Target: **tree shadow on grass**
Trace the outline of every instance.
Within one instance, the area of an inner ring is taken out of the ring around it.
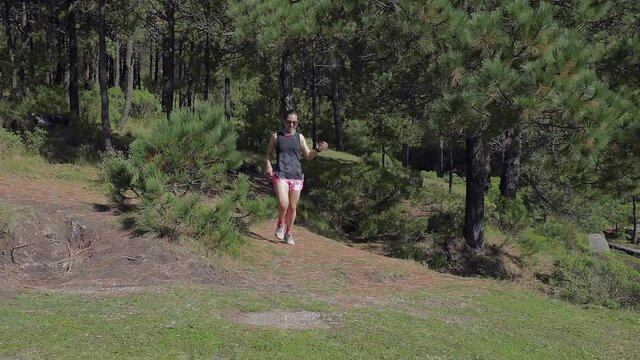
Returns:
[[[282,243],[282,241],[265,237],[255,232],[251,232],[253,231],[249,232],[249,237],[253,239],[271,242],[272,243],[278,244]]]
[[[463,267],[459,275],[466,276],[483,276],[493,278],[508,280],[515,280],[521,275],[522,261],[520,258],[507,253],[503,248],[495,245],[487,245],[483,251],[478,254],[474,254],[467,252],[462,254],[462,261]]]

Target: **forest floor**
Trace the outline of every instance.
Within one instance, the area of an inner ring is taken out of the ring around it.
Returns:
[[[384,257],[325,238],[300,227],[295,229],[296,246],[290,246],[274,239],[272,220],[254,226],[247,245],[237,256],[207,254],[195,244],[173,243],[164,239],[140,237],[118,225],[119,213],[102,194],[90,168],[65,169],[62,177],[57,169],[50,172],[8,171],[0,173],[0,211],[12,220],[0,232],[0,344],[0,358],[143,358],[414,358],[418,359],[479,358],[568,358],[640,358],[636,345],[640,324],[638,313],[569,305],[511,283],[479,278],[463,278],[434,272],[415,262]],[[70,176],[76,170],[90,175]]]

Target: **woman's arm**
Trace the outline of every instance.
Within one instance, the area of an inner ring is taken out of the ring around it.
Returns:
[[[304,136],[300,133],[300,140],[301,150],[303,155],[306,160],[311,160],[315,159],[320,152],[327,149],[328,148],[328,144],[326,142],[322,141],[318,144],[317,149],[311,150],[309,148],[305,140]]]
[[[277,134],[273,133],[271,137],[267,148],[265,159],[265,175],[269,176],[269,177],[273,176],[273,171],[271,161],[276,144],[277,140]]]

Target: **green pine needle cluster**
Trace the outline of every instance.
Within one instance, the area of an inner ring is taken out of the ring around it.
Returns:
[[[204,105],[193,110],[181,109],[174,112],[169,120],[160,121],[146,136],[138,139],[132,143],[130,156],[116,155],[106,157],[102,164],[104,175],[110,186],[110,194],[113,201],[121,205],[135,204],[134,222],[137,231],[148,236],[160,236],[175,239],[183,237],[198,239],[209,247],[231,251],[243,243],[243,236],[253,221],[264,219],[273,205],[273,200],[252,197],[250,179],[242,174],[232,179],[232,171],[241,164],[241,155],[236,149],[236,132],[219,107]]]

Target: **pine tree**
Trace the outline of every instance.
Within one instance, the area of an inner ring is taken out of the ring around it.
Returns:
[[[501,190],[505,197],[513,198],[516,194],[520,160],[521,137],[539,126],[582,127],[589,130],[594,129],[603,121],[589,111],[587,97],[595,91],[588,83],[595,81],[589,52],[593,51],[577,32],[564,29],[554,20],[552,7],[543,1],[533,8],[527,1],[506,0],[498,2],[477,2],[472,6],[457,8],[446,1],[430,2],[429,12],[434,13],[433,22],[440,20],[446,28],[445,36],[441,39],[442,55],[438,59],[439,67],[448,77],[442,86],[445,96],[435,103],[440,113],[449,113],[449,118],[458,119],[464,131],[467,147],[467,205],[465,211],[465,238],[470,250],[478,251],[482,248],[484,192],[488,183],[488,142],[506,133]]]

